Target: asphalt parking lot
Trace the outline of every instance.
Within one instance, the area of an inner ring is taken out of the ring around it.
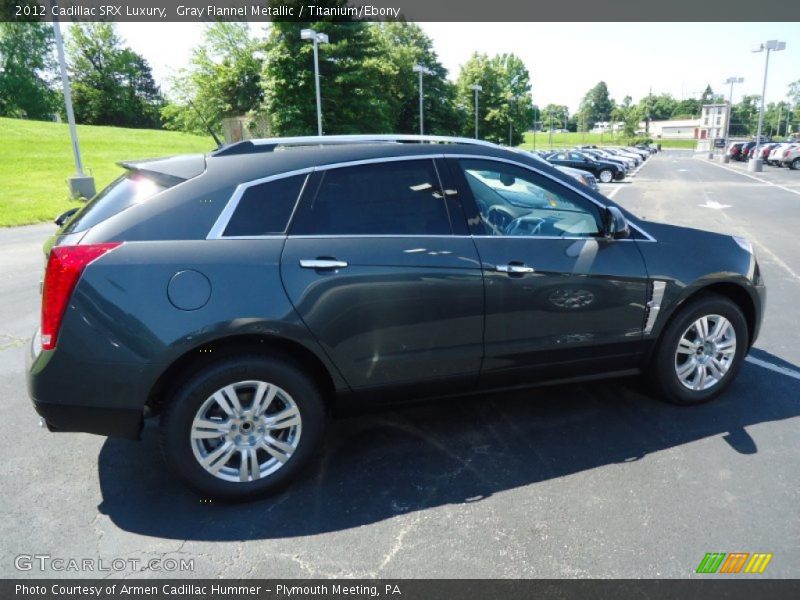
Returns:
[[[775,555],[762,577],[798,577],[800,560],[800,345],[800,321],[796,300],[800,295],[800,172],[766,167],[762,174],[748,174],[744,164],[722,165],[690,152],[666,151],[650,159],[631,179],[601,187],[623,206],[649,219],[747,236],[752,240],[770,291],[761,338],[730,392],[712,404],[691,408],[672,407],[653,399],[638,380],[607,381],[460,400],[457,407],[441,403],[334,421],[322,456],[295,486],[275,497],[239,506],[207,504],[172,478],[160,459],[153,423],[138,443],[80,434],[51,434],[39,428],[24,387],[24,357],[38,319],[41,243],[54,226],[44,225],[0,231],[0,433],[5,447],[0,495],[0,573],[3,577],[92,576],[99,573],[16,571],[14,558],[22,554],[97,560],[169,558],[194,559],[194,570],[175,573],[127,568],[98,575],[150,577],[389,577],[394,578],[691,577],[706,552],[767,552]]]

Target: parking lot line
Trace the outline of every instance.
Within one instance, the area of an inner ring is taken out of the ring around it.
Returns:
[[[786,187],[760,178],[749,174],[750,173],[744,173],[736,169],[730,168],[711,161],[709,161],[706,163],[723,169],[755,180],[768,185],[778,188],[796,195],[800,195],[800,191],[791,189]]]
[[[800,372],[795,371],[748,355],[744,360],[761,367],[797,380],[800,380]]]

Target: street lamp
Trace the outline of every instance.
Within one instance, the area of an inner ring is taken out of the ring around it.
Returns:
[[[732,102],[733,88],[734,84],[741,84],[745,80],[741,77],[730,77],[724,82],[730,85],[729,101],[728,106],[728,112],[726,122],[725,142],[727,145],[729,141],[730,129],[730,125],[732,118]]]
[[[508,99],[508,103],[509,111],[508,115],[509,117],[509,142],[508,144],[510,148],[512,146],[513,124],[511,110],[511,103],[514,102],[515,104],[518,103],[521,98],[515,95],[511,95]]]
[[[306,40],[312,40],[313,44],[314,65],[316,98],[318,132],[318,136],[322,136],[322,121],[321,104],[320,87],[319,72],[318,45],[330,42],[327,34],[318,32],[311,29],[301,29],[301,39]]]
[[[420,64],[415,64],[413,67],[413,71],[419,74],[419,123],[420,135],[424,135],[424,125],[423,102],[423,74],[428,75],[433,75],[435,72]]]
[[[537,104],[532,104],[532,109],[534,112],[533,135],[533,150],[536,151],[536,143],[537,121],[537,117],[539,113],[539,108]]]
[[[754,172],[760,172],[763,168],[763,163],[760,157],[760,149],[763,121],[767,78],[770,52],[784,50],[786,46],[785,42],[774,40],[770,40],[759,45],[761,46],[752,52],[762,52],[766,50],[766,55],[765,68],[760,107],[755,152],[750,160],[748,164],[748,170]]]
[[[475,139],[478,139],[478,93],[483,90],[481,85],[474,84],[469,87],[474,91],[474,95],[475,101],[474,99],[475,111]]]
[[[53,20],[54,35],[58,58],[64,99],[76,170],[76,174],[68,178],[68,187],[71,198],[92,198],[95,194],[95,185],[94,178],[85,174],[80,153],[72,102],[70,84],[67,69],[59,20],[55,16]]]

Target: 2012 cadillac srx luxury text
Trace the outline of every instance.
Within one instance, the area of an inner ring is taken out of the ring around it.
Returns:
[[[122,163],[126,173],[63,222],[46,247],[41,324],[29,354],[28,389],[36,409],[51,430],[138,438],[145,417],[159,416],[162,454],[172,469],[202,494],[237,500],[271,491],[286,483],[318,450],[327,416],[366,405],[449,396],[454,405],[460,395],[546,383],[645,373],[657,393],[668,402],[687,405],[711,400],[732,382],[758,333],[766,295],[758,263],[747,239],[641,220],[533,155],[470,139],[381,135],[252,140],[226,146],[210,153]]]

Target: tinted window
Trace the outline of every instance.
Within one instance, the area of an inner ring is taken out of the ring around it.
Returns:
[[[599,235],[601,230],[598,210],[592,203],[557,183],[527,170],[510,164],[491,161],[465,159],[459,161],[479,211],[485,235],[502,236],[559,237],[590,237]]]
[[[84,206],[64,227],[63,232],[68,233],[78,232],[86,230],[131,206],[144,201],[163,191],[169,187],[162,182],[157,182],[152,179],[137,173],[127,173],[114,181]]]
[[[306,175],[291,176],[248,187],[242,196],[233,215],[224,231],[223,236],[256,236],[283,233],[286,229],[288,222],[304,183],[306,179]]]
[[[329,234],[334,235],[379,235],[383,234],[412,235],[451,234],[451,229],[447,211],[433,161],[427,160],[410,161],[405,160],[332,169],[325,172],[315,198],[310,202],[303,203],[292,226],[292,234],[301,235]]]

